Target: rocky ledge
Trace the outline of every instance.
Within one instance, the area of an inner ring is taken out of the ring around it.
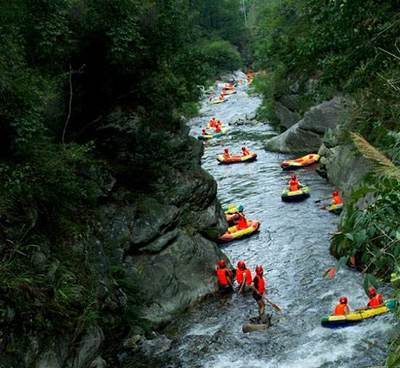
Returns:
[[[313,107],[305,113],[303,119],[293,125],[283,133],[266,141],[265,148],[270,151],[286,153],[305,152],[317,152],[322,143],[322,137],[328,129],[334,129],[341,121],[345,116],[347,111],[344,98],[337,97]]]

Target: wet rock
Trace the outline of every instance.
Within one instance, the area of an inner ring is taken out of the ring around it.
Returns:
[[[298,122],[301,118],[300,114],[291,110],[279,101],[275,101],[274,104],[274,111],[277,118],[279,119],[280,125],[287,129],[289,128]]]
[[[106,368],[107,366],[107,364],[105,360],[100,356],[99,356],[94,360],[93,360],[89,367],[90,368]]]
[[[177,229],[175,229],[159,237],[153,242],[144,247],[140,248],[141,252],[152,253],[158,253],[160,252],[166,247],[178,236],[179,232]]]
[[[91,364],[98,354],[100,347],[104,340],[104,336],[103,332],[100,328],[96,326],[92,326],[88,330],[79,343],[78,352],[71,366],[73,368],[86,368]]]
[[[320,164],[321,168],[329,181],[336,186],[345,192],[350,192],[363,178],[371,169],[370,163],[358,153],[352,145],[341,145],[330,148],[328,148],[323,144],[318,152],[321,156]]]
[[[334,129],[341,121],[344,117],[346,112],[345,101],[341,98],[336,97],[331,100],[324,102],[310,109],[304,116],[304,118],[283,133],[273,138],[268,140],[265,144],[266,149],[272,151],[288,153],[297,152],[308,152],[317,151],[322,143],[322,136],[329,129]]]
[[[165,335],[161,335],[151,340],[145,340],[141,341],[139,348],[142,354],[149,357],[156,357],[161,355],[168,351],[171,348],[172,340],[165,336]]]
[[[262,331],[266,331],[269,327],[269,325],[267,324],[253,324],[247,323],[249,324],[244,324],[242,327],[242,332],[245,333],[257,332]]]
[[[123,347],[130,350],[135,351],[139,349],[139,345],[144,338],[143,335],[133,335],[133,336],[127,339],[123,342]]]
[[[147,243],[161,234],[170,226],[174,225],[179,211],[175,206],[166,205],[159,202],[155,199],[150,197],[145,197],[137,204],[134,222],[132,225],[132,232],[131,243],[134,245],[143,244]]]
[[[215,264],[223,255],[217,246],[200,235],[193,235],[181,229],[177,238],[166,248],[157,254],[127,257],[124,267],[127,274],[127,278],[141,286],[144,302],[147,306],[143,311],[145,319],[153,325],[160,325],[172,320],[176,315],[206,295],[216,290],[214,270]]]

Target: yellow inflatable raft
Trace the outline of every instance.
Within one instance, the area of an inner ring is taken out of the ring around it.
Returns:
[[[248,226],[246,228],[242,229],[238,229],[237,225],[229,227],[227,231],[223,235],[218,238],[219,242],[224,243],[228,242],[249,236],[255,233],[259,230],[260,224],[260,222],[256,220],[247,220],[247,222]]]
[[[333,328],[348,325],[350,325],[361,322],[366,319],[379,315],[384,314],[390,311],[393,311],[398,301],[391,299],[387,301],[386,300],[385,305],[379,307],[362,310],[357,310],[350,313],[346,315],[336,316],[335,315],[325,316],[321,319],[321,326]]]

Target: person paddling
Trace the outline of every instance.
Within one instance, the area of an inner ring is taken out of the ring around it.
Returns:
[[[218,124],[215,126],[215,131],[216,133],[220,133],[222,131],[221,126],[222,125]]]
[[[265,281],[263,277],[263,267],[259,265],[257,265],[255,269],[256,275],[253,280],[252,286],[253,292],[252,296],[256,301],[258,305],[259,311],[259,319],[262,323],[265,319],[265,303],[263,299],[266,290],[265,289]]]
[[[241,148],[242,150],[242,154],[243,156],[247,156],[250,155],[250,151],[246,148],[248,147],[243,147]]]
[[[367,303],[368,308],[375,308],[383,305],[384,303],[383,297],[382,294],[377,293],[376,289],[374,287],[370,287],[368,290],[368,295],[370,299],[369,300],[368,305]]]
[[[251,286],[252,282],[252,277],[250,269],[247,268],[245,262],[243,261],[238,261],[237,265],[236,274],[236,280],[239,286],[239,293],[242,293],[246,291]]]
[[[202,131],[202,135],[205,136],[207,134],[206,129],[203,128]]]
[[[339,299],[339,304],[337,304],[334,310],[333,315],[337,316],[344,315],[350,313],[350,309],[348,305],[348,298],[344,296]]]
[[[300,185],[301,185],[299,181],[298,180],[296,175],[292,175],[291,178],[288,183],[289,187],[289,190],[293,192],[294,191],[298,191],[300,189]]]
[[[225,293],[229,292],[233,290],[232,276],[232,272],[226,266],[226,262],[222,259],[217,262],[217,268],[216,270],[218,285],[220,292]]]
[[[335,191],[332,194],[332,199],[331,204],[334,205],[339,205],[343,204],[343,201],[341,197],[340,196],[339,192]]]
[[[239,219],[236,226],[237,226],[237,229],[240,230],[244,229],[248,227],[248,223],[246,218],[245,217],[243,213],[239,212],[237,212],[239,216]]]
[[[224,159],[230,159],[231,155],[230,157],[229,149],[227,148],[225,148],[224,151],[223,155]]]

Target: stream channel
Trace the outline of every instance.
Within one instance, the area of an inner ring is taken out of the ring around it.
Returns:
[[[223,104],[211,105],[204,99],[200,115],[189,122],[192,135],[197,136],[212,116],[230,125],[228,133],[218,141],[214,140],[206,143],[202,165],[218,182],[218,197],[222,204],[234,203],[242,204],[247,218],[261,220],[260,232],[255,236],[223,245],[223,249],[235,267],[238,260],[244,260],[253,273],[257,264],[263,264],[268,296],[285,311],[282,315],[274,313],[268,305],[266,311],[273,314],[272,325],[267,331],[244,334],[241,326],[257,314],[257,306],[251,295],[243,296],[236,294],[226,297],[212,297],[189,311],[170,328],[174,342],[165,366],[171,367],[194,368],[245,368],[258,367],[262,368],[365,367],[384,364],[390,337],[396,327],[393,316],[389,314],[372,319],[351,327],[336,329],[323,328],[320,324],[321,316],[331,312],[341,295],[349,296],[349,305],[354,308],[366,304],[367,298],[362,286],[363,278],[360,273],[344,266],[332,280],[322,277],[323,271],[337,262],[329,253],[330,237],[337,227],[338,217],[321,209],[316,200],[330,197],[333,187],[315,172],[315,166],[297,171],[301,181],[311,188],[311,197],[299,203],[283,203],[279,195],[292,173],[281,171],[280,162],[293,156],[264,151],[263,142],[274,133],[272,126],[251,119],[261,102],[260,97],[248,95],[248,86],[244,84],[237,89],[238,93],[229,97]],[[218,165],[216,158],[228,146],[231,153],[239,153],[243,144],[259,155],[256,162],[233,165]]]

